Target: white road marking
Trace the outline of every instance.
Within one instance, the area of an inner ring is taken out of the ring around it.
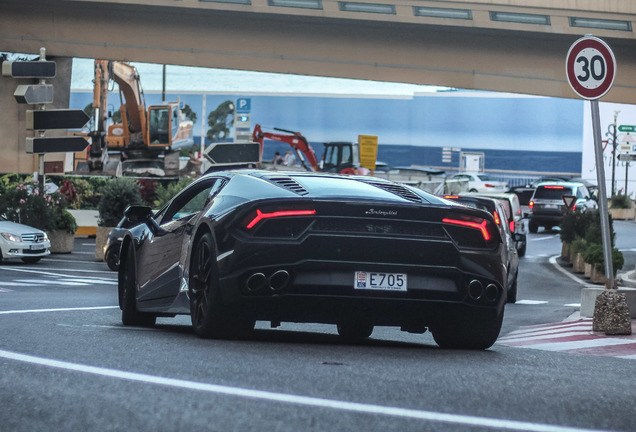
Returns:
[[[531,241],[538,241],[554,239],[560,236],[558,235],[551,235],[551,236],[533,237],[529,237],[528,240]]]
[[[530,345],[523,346],[527,348],[548,351],[558,351],[573,350],[585,348],[591,348],[611,346],[620,345],[631,344],[635,343],[633,339],[602,338],[601,338],[597,339],[590,339],[578,341],[574,341],[555,343],[550,343]]]
[[[12,290],[4,288],[1,288],[0,286],[0,292],[12,292]],[[8,285],[7,283],[3,283],[3,285]]]
[[[36,269],[29,269],[13,267],[0,267],[0,270],[9,270],[13,271],[31,273],[44,274],[56,276],[73,277],[72,275],[56,273],[47,272],[42,270],[60,270],[55,268],[39,267]],[[110,271],[86,270],[79,269],[75,270],[67,269],[65,271],[74,272],[95,273],[99,273],[116,274],[118,273]]]
[[[71,371],[137,382],[243,398],[262,400],[281,403],[361,413],[422,420],[432,422],[464,425],[494,429],[540,432],[601,432],[596,430],[555,425],[446,413],[352,402],[250,389],[190,381],[85,365],[67,362],[0,350],[0,357],[10,360]]]
[[[571,303],[569,304],[564,304],[564,307],[572,307],[579,308],[581,307],[581,303]]]
[[[65,308],[39,309],[22,310],[18,310],[0,311],[0,315],[16,314],[35,313],[55,312],[78,311],[96,310],[113,309],[118,309],[120,306],[104,306],[100,307],[87,307]]]
[[[520,305],[518,304],[525,305],[532,305],[547,304],[548,302],[549,301],[531,300],[519,300],[514,304]]]
[[[579,278],[561,267],[556,261],[559,256],[560,258],[560,255],[555,255],[550,258],[549,261],[554,267],[556,269],[569,278],[578,283],[585,286],[589,285],[586,281]],[[589,286],[593,286],[595,285],[591,285]]]

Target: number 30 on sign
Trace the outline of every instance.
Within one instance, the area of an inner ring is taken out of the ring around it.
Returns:
[[[616,68],[616,62],[613,53],[607,44],[602,40],[592,36],[586,36],[576,41],[570,48],[566,58],[566,74],[571,87],[580,97],[589,100],[594,100],[598,99],[607,93],[611,87],[615,78]]]

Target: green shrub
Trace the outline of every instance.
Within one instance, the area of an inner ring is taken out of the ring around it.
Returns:
[[[630,209],[632,206],[632,201],[629,197],[629,196],[621,194],[617,194],[619,195],[613,195],[610,199],[610,207],[614,209]]]
[[[588,246],[587,241],[581,237],[577,237],[571,244],[571,250],[575,253],[579,253],[583,254],[587,248]]]
[[[560,224],[560,237],[562,242],[567,243],[571,243],[575,240],[576,236],[576,226],[580,217],[580,212],[577,211],[573,212],[568,211],[564,216]]]
[[[178,182],[172,182],[165,185],[161,183],[156,189],[156,198],[154,202],[154,208],[158,209],[162,207],[173,198],[176,194],[182,190],[191,183],[192,183],[193,179],[188,177],[180,179]]]
[[[138,205],[143,203],[140,192],[139,186],[133,179],[125,177],[120,177],[109,180],[100,190],[101,196],[98,205],[99,218],[98,225],[105,227],[115,227],[121,219],[126,208],[131,205]]]
[[[593,265],[598,269],[604,269],[604,254],[602,245],[593,243],[589,245],[583,256],[585,262]],[[614,273],[623,268],[624,264],[624,257],[621,251],[613,247],[612,252],[612,264]]]
[[[78,227],[75,219],[70,212],[64,209],[59,208],[55,210],[58,214],[56,218],[55,227],[58,230],[62,230],[68,233],[73,234],[77,231]]]

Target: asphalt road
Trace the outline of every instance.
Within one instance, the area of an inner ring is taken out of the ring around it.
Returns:
[[[190,329],[188,316],[160,320],[154,329],[122,327],[116,296],[116,274],[93,260],[94,239],[77,239],[73,255],[54,255],[35,265],[4,261],[0,269],[0,431],[54,430],[59,431],[252,431],[469,431],[524,430],[533,431],[636,430],[634,360],[534,350],[497,345],[484,352],[441,350],[429,334],[411,335],[394,328],[377,328],[369,340],[355,346],[341,342],[333,326],[284,324],[276,330],[259,321],[254,337],[247,341],[199,340]],[[507,306],[502,335],[526,325],[560,322],[577,312],[582,283],[558,270],[549,260],[561,252],[557,231],[541,232],[529,236],[528,250],[520,268],[518,304]],[[617,244],[626,255],[626,269],[636,266],[636,223],[616,221]]]

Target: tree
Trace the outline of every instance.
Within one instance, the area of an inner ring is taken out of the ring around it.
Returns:
[[[228,140],[230,129],[233,125],[234,103],[228,100],[219,105],[216,109],[209,114],[208,119],[208,124],[211,128],[207,131],[206,138],[212,142],[222,142]]]
[[[193,124],[196,123],[197,117],[197,115],[191,108],[188,104],[185,104],[182,110],[181,110],[187,119],[193,122]]]

